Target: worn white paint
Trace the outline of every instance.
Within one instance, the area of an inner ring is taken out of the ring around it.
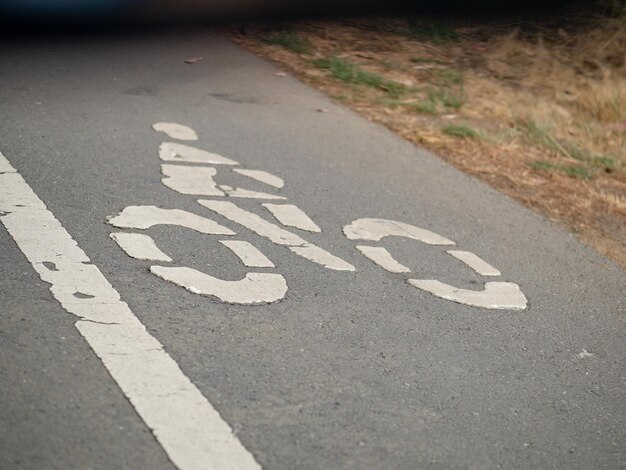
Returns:
[[[484,290],[478,291],[463,289],[448,285],[436,280],[422,280],[410,279],[408,281],[411,285],[444,299],[467,305],[489,309],[505,309],[522,310],[527,307],[527,300],[517,284],[506,282],[486,282]]]
[[[220,240],[220,243],[229,248],[235,255],[239,257],[243,264],[248,267],[275,267],[275,265],[259,250],[251,244],[249,242],[237,240]]]
[[[228,190],[221,187],[226,193],[229,197],[242,198],[262,199],[279,200],[283,200],[287,198],[277,195],[261,192],[254,191],[241,188],[237,188]]]
[[[193,147],[178,143],[168,142],[163,142],[159,148],[159,156],[162,160],[167,161],[193,163],[217,164],[230,165],[237,165],[238,163],[233,160],[229,159],[218,154],[213,153]]]
[[[594,357],[594,354],[589,352],[585,349],[581,349],[583,350],[581,352],[577,354],[578,358],[582,359],[590,357]]]
[[[486,276],[500,276],[501,272],[489,264],[473,253],[467,251],[451,250],[446,251],[451,255],[464,263],[478,273],[478,274]]]
[[[454,245],[454,242],[430,231],[405,223],[386,219],[368,218],[354,220],[350,225],[345,226],[343,230],[347,238],[351,240],[363,240],[380,241],[383,237],[390,236],[398,236],[417,240],[430,245]]]
[[[141,260],[160,261],[170,262],[173,260],[170,257],[159,249],[153,239],[148,235],[133,233],[115,232],[110,234],[110,236],[120,247],[127,255],[133,258]]]
[[[355,267],[349,263],[329,253],[325,250],[313,244],[306,242],[304,245],[300,246],[289,247],[290,251],[295,253],[304,258],[333,270],[342,271],[356,271]]]
[[[198,137],[195,131],[189,127],[177,123],[167,122],[158,122],[154,124],[153,123],[152,128],[156,131],[165,133],[168,137],[179,140],[192,141],[198,140]]]
[[[175,209],[164,209],[153,206],[128,206],[119,214],[109,219],[108,223],[119,228],[128,228],[144,230],[156,225],[176,225],[192,229],[205,234],[228,235],[235,235],[233,231],[209,219],[183,210]]]
[[[237,281],[228,281],[217,278],[188,267],[174,267],[152,266],[149,270],[159,277],[165,280],[185,288],[193,293],[216,297],[223,302],[227,303],[247,305],[270,303],[280,300],[284,297],[287,291],[287,285],[283,276],[279,274],[267,273],[247,273],[245,278]]]
[[[366,257],[384,269],[392,273],[406,273],[410,272],[410,269],[396,261],[388,251],[384,247],[380,247],[360,245],[355,247]]]
[[[232,170],[237,173],[251,178],[258,181],[274,187],[279,189],[284,187],[284,180],[281,178],[265,171],[259,170],[244,169],[236,168]]]
[[[264,203],[263,206],[270,211],[270,212],[281,224],[307,231],[314,232],[321,232],[321,230],[306,213],[294,205],[288,204],[278,204]]]
[[[261,236],[266,238],[276,244],[290,247],[291,251],[316,263],[334,270],[339,270],[354,271],[355,267],[324,250],[313,245],[294,234],[261,218],[257,215],[240,208],[231,202],[222,201],[198,200],[200,204],[236,223],[245,227]]]
[[[0,173],[15,173],[16,171],[10,164],[8,161],[0,151]]]
[[[162,346],[145,328],[112,286],[18,173],[14,172],[5,157],[0,157],[0,211],[4,212],[0,220],[43,281],[50,284],[50,291],[64,309],[77,317],[75,325],[163,448],[175,466],[182,470],[202,470],[261,469],[253,457],[242,445],[229,426],[165,351]]]
[[[166,186],[182,194],[192,195],[213,196],[223,196],[225,195],[217,186],[213,178],[217,173],[217,169],[209,167],[185,166],[166,164],[162,164],[161,169],[163,174],[162,183]]]

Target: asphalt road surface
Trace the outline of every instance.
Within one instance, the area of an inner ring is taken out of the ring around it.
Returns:
[[[271,469],[626,468],[625,271],[538,215],[348,110],[217,35],[179,32],[3,42],[0,53],[0,334],[0,468],[59,469]]]

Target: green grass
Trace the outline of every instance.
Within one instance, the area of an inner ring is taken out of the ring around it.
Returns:
[[[574,165],[567,165],[554,163],[547,161],[543,160],[539,160],[534,162],[530,162],[529,165],[532,169],[543,171],[558,171],[564,173],[573,178],[586,180],[591,178],[591,174],[589,172],[585,167]]]
[[[585,149],[574,143],[563,140],[558,140],[551,135],[548,130],[529,120],[522,120],[518,122],[518,127],[530,140],[567,158],[579,161],[581,165],[560,165],[542,161],[532,163],[534,169],[549,169],[561,171],[573,177],[581,179],[587,179],[591,177],[600,170],[609,173],[620,169],[620,162],[614,157],[607,155],[597,155]],[[547,165],[551,168],[542,168]]]
[[[277,45],[281,46],[286,49],[299,54],[305,54],[309,53],[311,48],[310,44],[306,39],[299,36],[295,33],[287,31],[280,31],[261,38],[261,41],[266,44]]]
[[[407,90],[406,86],[375,73],[364,71],[357,66],[343,59],[334,56],[325,58],[318,59],[313,62],[316,67],[323,69],[329,70],[332,76],[338,79],[354,85],[361,85],[381,90],[387,92],[390,96],[398,97]]]
[[[420,41],[426,42],[430,42],[434,44],[443,44],[458,40],[459,36],[457,32],[452,28],[439,21],[426,21],[413,19],[407,20],[407,33],[410,38]]]
[[[447,68],[449,69],[444,69],[439,72],[438,77],[440,82],[443,86],[447,86],[462,85],[463,83],[463,76],[461,72],[455,69],[451,69]]]
[[[469,139],[478,139],[482,137],[479,132],[467,126],[463,125],[448,125],[441,130],[448,135],[460,138]]]
[[[442,88],[436,89],[430,89],[428,92],[428,100],[434,103],[438,103],[445,108],[459,109],[464,103],[464,99],[462,91],[458,91],[450,90]]]
[[[433,64],[444,65],[447,63],[445,62],[437,59],[431,58],[418,57],[414,57],[410,59],[413,63],[422,64]]]

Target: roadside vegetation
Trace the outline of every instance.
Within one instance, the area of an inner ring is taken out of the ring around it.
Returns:
[[[572,10],[555,17],[470,20],[435,18],[391,18],[349,19],[320,22],[299,22],[267,26],[246,26],[244,34],[233,34],[233,40],[284,66],[305,81],[415,143],[430,148],[461,169],[475,175],[523,203],[570,227],[587,241],[626,267],[626,2],[622,0],[599,0],[572,6]]]

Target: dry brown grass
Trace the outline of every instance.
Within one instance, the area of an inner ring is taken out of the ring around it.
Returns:
[[[232,34],[234,41],[293,70],[300,78],[415,143],[430,148],[461,169],[475,175],[523,203],[570,227],[588,242],[626,267],[626,24],[624,19],[612,19],[568,31],[558,28],[535,28],[532,33],[520,28],[494,24],[427,27],[411,31],[404,19],[374,19],[370,20],[294,23],[281,30],[289,32],[269,41],[265,38],[277,31],[248,26],[245,34]]]

